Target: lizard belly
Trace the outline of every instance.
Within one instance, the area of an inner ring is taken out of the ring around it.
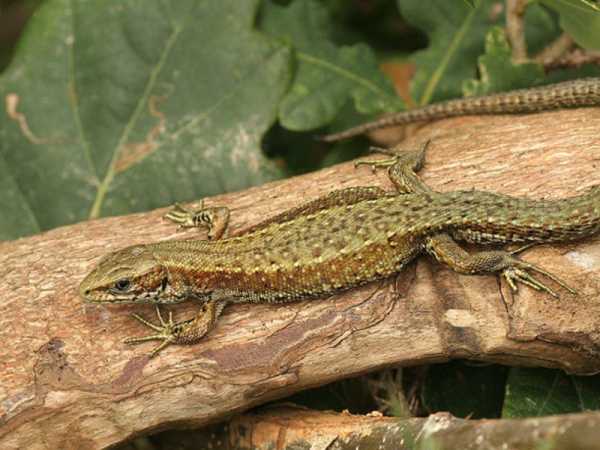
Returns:
[[[234,274],[225,274],[218,278],[217,284],[236,291],[239,301],[262,301],[266,300],[274,302],[316,297],[335,293],[376,280],[388,277],[398,272],[422,250],[422,239],[414,239],[408,236],[384,242],[370,242],[353,252],[342,252],[330,258],[321,258],[317,256],[308,261],[293,263],[284,267],[277,264],[245,268]]]

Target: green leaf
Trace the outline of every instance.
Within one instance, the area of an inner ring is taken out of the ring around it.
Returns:
[[[485,418],[492,418],[499,417],[501,411],[504,394],[504,385],[507,373],[507,368],[499,365],[475,366],[459,361],[455,361],[444,364],[438,364],[430,366],[423,387],[423,403],[429,412],[448,411],[458,417]]]
[[[506,388],[506,393],[502,416],[506,418],[517,417],[532,417],[600,409],[600,376],[586,377],[580,377],[570,376],[559,370],[523,368],[514,368],[510,370]]]
[[[32,234],[41,231],[34,214],[28,206],[26,198],[4,162],[0,156],[0,212],[0,240],[6,240],[15,237],[19,234]],[[0,147],[3,140],[0,133]]]
[[[296,61],[296,72],[291,89],[282,102],[279,112],[280,123],[286,128],[297,131],[309,130],[328,124],[340,111],[349,99],[353,99],[357,110],[365,114],[371,114],[404,109],[403,102],[395,93],[391,83],[386,79],[378,68],[378,63],[372,51],[365,45],[336,47],[330,40],[331,26],[325,9],[321,4],[313,0],[296,0],[286,7],[279,6],[272,1],[267,1],[262,9],[260,25],[263,30],[287,43],[293,48]]]
[[[466,80],[463,85],[464,94],[471,96],[484,95],[489,93],[527,87],[540,83],[544,80],[544,74],[543,65],[536,63],[530,63],[516,64],[512,62],[511,50],[503,28],[499,27],[493,27],[486,36],[485,49],[485,54],[478,58],[478,64],[480,76],[480,80]]]
[[[570,34],[577,44],[585,48],[595,50],[600,50],[600,8],[597,3],[583,0],[538,0],[543,4],[555,10],[560,16],[560,25],[566,32]]]
[[[503,15],[494,11],[496,2],[492,0],[481,0],[472,7],[463,2],[430,0],[398,0],[397,4],[404,18],[413,25],[426,33],[429,39],[429,45],[427,49],[415,53],[413,59],[418,69],[412,81],[412,95],[417,105],[422,105],[461,95],[462,84],[465,80],[475,78],[477,57],[483,52],[484,37],[489,27],[503,22]]]
[[[13,101],[0,127],[0,173],[2,177],[1,205],[7,206],[11,216],[0,215],[1,237],[13,237],[88,218],[145,210],[265,182],[282,174],[259,150],[261,136],[275,120],[277,107],[290,81],[290,55],[287,47],[251,29],[259,0],[158,0],[86,1],[48,0],[34,15],[10,66],[0,79],[1,98]]]
[[[530,56],[534,56],[538,53],[543,50],[552,42],[559,37],[562,32],[556,16],[552,11],[538,3],[529,3],[525,11],[524,20],[524,28],[528,53]]]

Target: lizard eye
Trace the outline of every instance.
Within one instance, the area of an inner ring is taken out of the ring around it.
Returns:
[[[131,283],[129,279],[124,278],[117,281],[114,285],[114,289],[121,292],[127,291],[130,287]]]

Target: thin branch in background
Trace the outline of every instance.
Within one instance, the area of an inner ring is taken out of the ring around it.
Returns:
[[[569,34],[563,33],[556,39],[535,56],[534,60],[546,66],[551,64],[563,57],[574,45],[574,41]]]
[[[572,51],[555,60],[544,63],[544,68],[546,72],[559,69],[572,68],[577,68],[587,64],[595,64],[600,65],[600,52],[596,51],[588,51],[577,48]]]
[[[508,38],[511,44],[513,61],[517,63],[523,62],[527,60],[527,48],[525,38],[523,17],[525,12],[526,4],[525,0],[507,0],[506,5],[506,29]]]

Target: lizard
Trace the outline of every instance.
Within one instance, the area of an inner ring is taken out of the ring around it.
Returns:
[[[327,142],[332,142],[348,138],[381,128],[407,124],[415,122],[428,121],[458,116],[481,114],[516,114],[529,113],[562,108],[600,105],[600,77],[589,77],[541,86],[504,92],[481,96],[453,99],[391,114],[370,122],[364,123],[340,132],[321,136],[320,140]]]
[[[134,313],[135,318],[155,332],[147,336],[128,338],[125,343],[134,344],[156,340],[161,342],[150,353],[151,358],[170,344],[194,344],[213,328],[227,304],[242,302],[275,303],[327,296],[377,280],[388,278],[396,274],[421,253],[428,253],[458,272],[468,274],[500,274],[515,292],[520,283],[558,298],[557,292],[538,278],[544,276],[575,295],[574,290],[553,274],[518,257],[517,251],[485,250],[468,253],[457,241],[484,244],[522,243],[527,247],[532,244],[577,240],[600,232],[600,184],[581,195],[559,200],[533,200],[474,190],[439,193],[429,188],[417,175],[423,164],[427,145],[416,151],[380,150],[390,157],[379,161],[358,161],[374,168],[385,168],[397,191],[389,192],[377,187],[356,187],[333,191],[326,195],[270,218],[235,236],[224,237],[229,214],[226,207],[201,207],[196,211],[177,206],[165,216],[185,227],[207,227],[210,240],[178,240],[131,246],[106,255],[80,284],[80,295],[88,302],[98,304],[155,303],[158,323],[154,323]],[[167,320],[162,316],[158,305],[178,303],[186,300],[198,301],[201,309],[191,318],[176,323],[170,311]]]

